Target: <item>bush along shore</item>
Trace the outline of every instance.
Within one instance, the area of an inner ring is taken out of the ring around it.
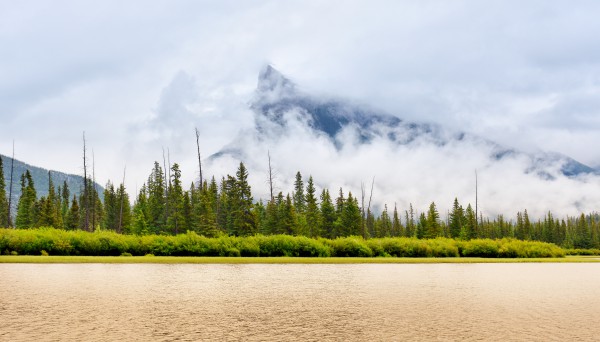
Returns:
[[[0,253],[11,255],[53,255],[108,256],[131,255],[182,256],[275,257],[465,257],[504,258],[550,258],[563,257],[568,254],[593,254],[593,251],[581,250],[565,250],[553,244],[535,241],[524,241],[508,238],[496,240],[487,239],[457,240],[447,238],[421,239],[403,237],[366,239],[356,236],[331,239],[284,235],[260,235],[240,237],[226,235],[210,238],[191,232],[174,236],[162,235],[126,235],[108,231],[87,232],[83,231],[69,231],[50,228],[34,229],[0,229]]]

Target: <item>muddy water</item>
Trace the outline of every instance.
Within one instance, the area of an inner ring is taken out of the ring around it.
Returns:
[[[468,264],[370,265],[153,265],[79,264],[52,265],[2,264],[0,268],[0,341],[117,341],[225,340],[378,341],[406,340],[551,341],[600,340],[600,264]]]

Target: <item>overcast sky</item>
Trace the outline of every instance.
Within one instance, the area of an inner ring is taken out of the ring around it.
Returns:
[[[127,184],[131,191],[145,181],[155,160],[162,160],[162,148],[169,149],[171,162],[181,163],[185,180],[192,181],[196,174],[194,126],[200,130],[203,155],[207,156],[218,151],[243,130],[253,126],[253,114],[248,109],[259,70],[269,62],[307,92],[350,99],[409,120],[438,123],[451,129],[468,131],[524,151],[558,151],[591,166],[600,166],[600,57],[600,1],[348,1],[59,1],[0,1],[0,153],[9,155],[14,138],[17,158],[40,167],[82,174],[82,134],[85,130],[89,152],[94,151],[97,181],[103,185],[109,178],[118,183],[127,164]]]

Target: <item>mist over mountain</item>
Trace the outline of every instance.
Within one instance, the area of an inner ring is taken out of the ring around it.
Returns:
[[[593,210],[598,199],[598,170],[561,154],[543,151],[527,153],[466,132],[455,131],[433,123],[404,121],[401,113],[393,115],[347,100],[317,96],[305,93],[299,86],[269,65],[260,72],[256,91],[249,105],[254,114],[255,124],[253,128],[244,130],[229,144],[210,158],[210,164],[228,164],[231,169],[239,159],[258,174],[266,174],[268,152],[278,173],[277,185],[284,193],[292,190],[291,182],[296,171],[300,171],[306,179],[311,173],[317,184],[336,192],[339,186],[360,196],[361,183],[370,184],[374,177],[374,204],[379,208],[397,205],[402,212],[411,204],[422,210],[433,201],[446,210],[456,196],[463,204],[475,202],[475,170],[479,177],[479,205],[484,215],[512,214],[516,211],[526,209],[535,215],[542,215],[549,210],[573,216],[581,211]],[[256,180],[255,188],[262,197],[260,190],[266,188],[265,179]]]

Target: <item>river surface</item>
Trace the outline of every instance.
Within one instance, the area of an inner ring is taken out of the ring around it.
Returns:
[[[237,341],[403,341],[591,341],[600,339],[600,264],[399,264],[293,265],[105,264],[0,264],[0,341]]]

